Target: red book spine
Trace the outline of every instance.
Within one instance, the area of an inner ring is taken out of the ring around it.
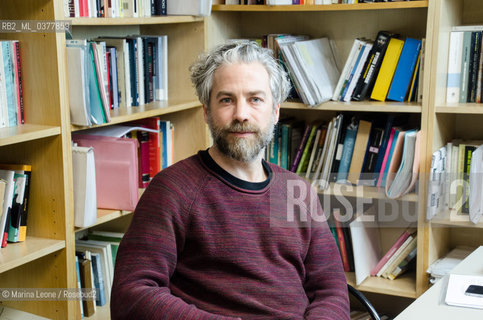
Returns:
[[[344,270],[346,272],[350,272],[350,265],[347,253],[347,249],[342,229],[342,227],[338,219],[335,219],[335,224],[337,236],[339,243],[340,252],[343,264]]]
[[[372,276],[376,276],[379,271],[386,263],[392,256],[396,251],[404,242],[410,235],[409,231],[404,231],[397,240],[394,244],[389,250],[381,259],[377,264],[371,271],[370,275]]]

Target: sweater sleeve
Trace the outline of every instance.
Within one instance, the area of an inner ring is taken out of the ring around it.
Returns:
[[[350,319],[350,309],[347,285],[340,254],[334,239],[326,222],[315,222],[316,226],[312,228],[312,235],[310,244],[305,261],[306,275],[306,280],[304,285],[306,293],[310,303],[305,312],[305,319],[309,320],[318,319],[329,319],[333,320],[338,319]],[[319,202],[317,202],[318,217],[323,217],[322,210]]]
[[[175,269],[179,252],[183,249],[187,224],[189,219],[187,209],[194,199],[192,194],[188,195],[176,187],[176,177],[168,177],[163,173],[157,175],[150,184],[141,198],[135,210],[131,224],[120,244],[116,259],[114,278],[111,296],[111,319],[180,319],[221,320],[234,318],[217,315],[201,310],[194,306],[171,294],[169,287],[170,279]]]

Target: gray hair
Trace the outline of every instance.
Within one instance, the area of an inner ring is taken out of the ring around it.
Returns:
[[[264,66],[268,73],[274,106],[283,102],[288,96],[290,89],[290,84],[287,74],[282,67],[273,56],[270,49],[263,48],[253,41],[232,42],[233,41],[218,46],[208,53],[200,55],[197,61],[190,66],[191,77],[191,81],[195,87],[197,95],[201,103],[208,107],[210,102],[210,94],[212,89],[214,72],[221,66],[225,64],[258,62]]]

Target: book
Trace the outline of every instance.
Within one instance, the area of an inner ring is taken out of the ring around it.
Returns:
[[[460,90],[459,103],[466,103],[468,96],[468,90],[469,68],[471,52],[471,31],[464,31],[463,34],[462,47],[461,70],[460,82],[459,84]]]
[[[311,125],[307,124],[306,123],[302,138],[296,150],[295,156],[293,159],[290,169],[290,171],[295,172],[296,172],[299,163],[302,156],[303,151],[309,137],[312,127]]]
[[[102,272],[102,265],[101,258],[99,253],[91,253],[91,257],[92,259],[91,261],[95,287],[98,292],[96,295],[96,305],[99,306],[104,306],[106,303],[106,295],[103,275]]]
[[[358,129],[358,122],[354,117],[350,123],[345,130],[346,130],[342,153],[336,180],[337,183],[348,183],[348,177],[349,169],[351,164],[354,147],[357,133]]]
[[[460,96],[460,89],[461,67],[461,63],[463,55],[463,44],[464,32],[460,31],[452,31],[450,34],[448,65],[447,81],[446,102],[450,104],[451,103],[458,103]]]
[[[359,79],[352,96],[352,100],[360,101],[364,100],[371,93],[384,56],[389,41],[394,35],[388,32],[384,31],[379,31],[375,40],[372,48],[365,63],[362,71],[362,75]]]
[[[379,261],[375,267],[371,270],[371,276],[376,276],[377,274],[392,256],[396,251],[406,240],[414,231],[413,229],[408,228],[402,233],[401,234],[392,246],[383,256]]]
[[[77,227],[87,227],[96,223],[97,219],[97,192],[94,148],[90,147],[73,146],[72,149],[73,183],[74,199],[74,225]]]
[[[363,41],[360,39],[355,39],[352,45],[348,58],[347,58],[336,86],[331,100],[338,101],[341,99],[343,92],[349,81],[349,79],[352,69],[353,69],[360,52],[364,45]]]
[[[15,171],[14,178],[16,173],[22,178],[15,180],[15,188],[17,188],[17,182],[20,186],[18,191],[19,199],[15,199],[19,203],[12,203],[12,205],[17,207],[18,213],[13,212],[11,221],[10,228],[18,229],[18,231],[13,238],[9,236],[8,242],[20,242],[25,241],[26,237],[29,202],[29,198],[31,181],[31,173],[32,169],[31,165],[13,164],[0,164],[0,169]],[[3,197],[3,193],[1,193]]]
[[[388,268],[393,262],[405,249],[414,239],[416,235],[415,233],[412,233],[405,239],[403,243],[398,246],[396,250],[382,267],[377,274],[378,277],[382,277],[385,272],[386,272]]]
[[[382,274],[383,277],[388,279],[393,280],[395,279],[394,274],[392,277],[391,275],[400,264],[416,249],[417,249],[417,235],[414,235],[410,241],[407,246],[406,246],[400,251],[399,255],[395,254],[395,257],[393,261],[389,263],[388,267],[386,269]],[[399,273],[396,274],[399,275]]]
[[[3,195],[3,201],[2,214],[0,217],[0,230],[1,234],[0,239],[1,247],[3,248],[7,246],[8,233],[10,224],[12,205],[14,194],[15,182],[14,178],[15,172],[12,170],[8,170],[0,169],[0,178],[6,182],[5,191]]]
[[[84,258],[79,258],[79,266],[81,282],[82,288],[87,289],[95,289],[92,269],[91,260],[86,257]],[[82,299],[83,305],[84,315],[88,317],[93,315],[96,310],[96,305],[95,300],[91,300],[90,298]]]
[[[352,158],[350,164],[347,180],[354,185],[358,183],[359,178],[362,171],[363,162],[369,140],[369,136],[371,131],[372,126],[372,122],[364,120],[359,120],[358,127],[353,149]]]
[[[370,97],[375,100],[381,101],[385,101],[394,76],[401,52],[403,48],[405,41],[395,38],[391,38],[389,42],[378,74]]]
[[[400,56],[388,94],[387,99],[401,102],[405,100],[411,81],[412,76],[415,72],[418,59],[421,47],[421,40],[410,38],[406,38]]]

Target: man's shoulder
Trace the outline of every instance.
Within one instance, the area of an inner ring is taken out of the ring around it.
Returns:
[[[170,166],[162,170],[154,177],[152,182],[171,185],[172,184],[181,188],[198,185],[200,183],[204,180],[207,174],[203,167],[199,158],[199,155],[195,154],[185,159],[181,160]]]

